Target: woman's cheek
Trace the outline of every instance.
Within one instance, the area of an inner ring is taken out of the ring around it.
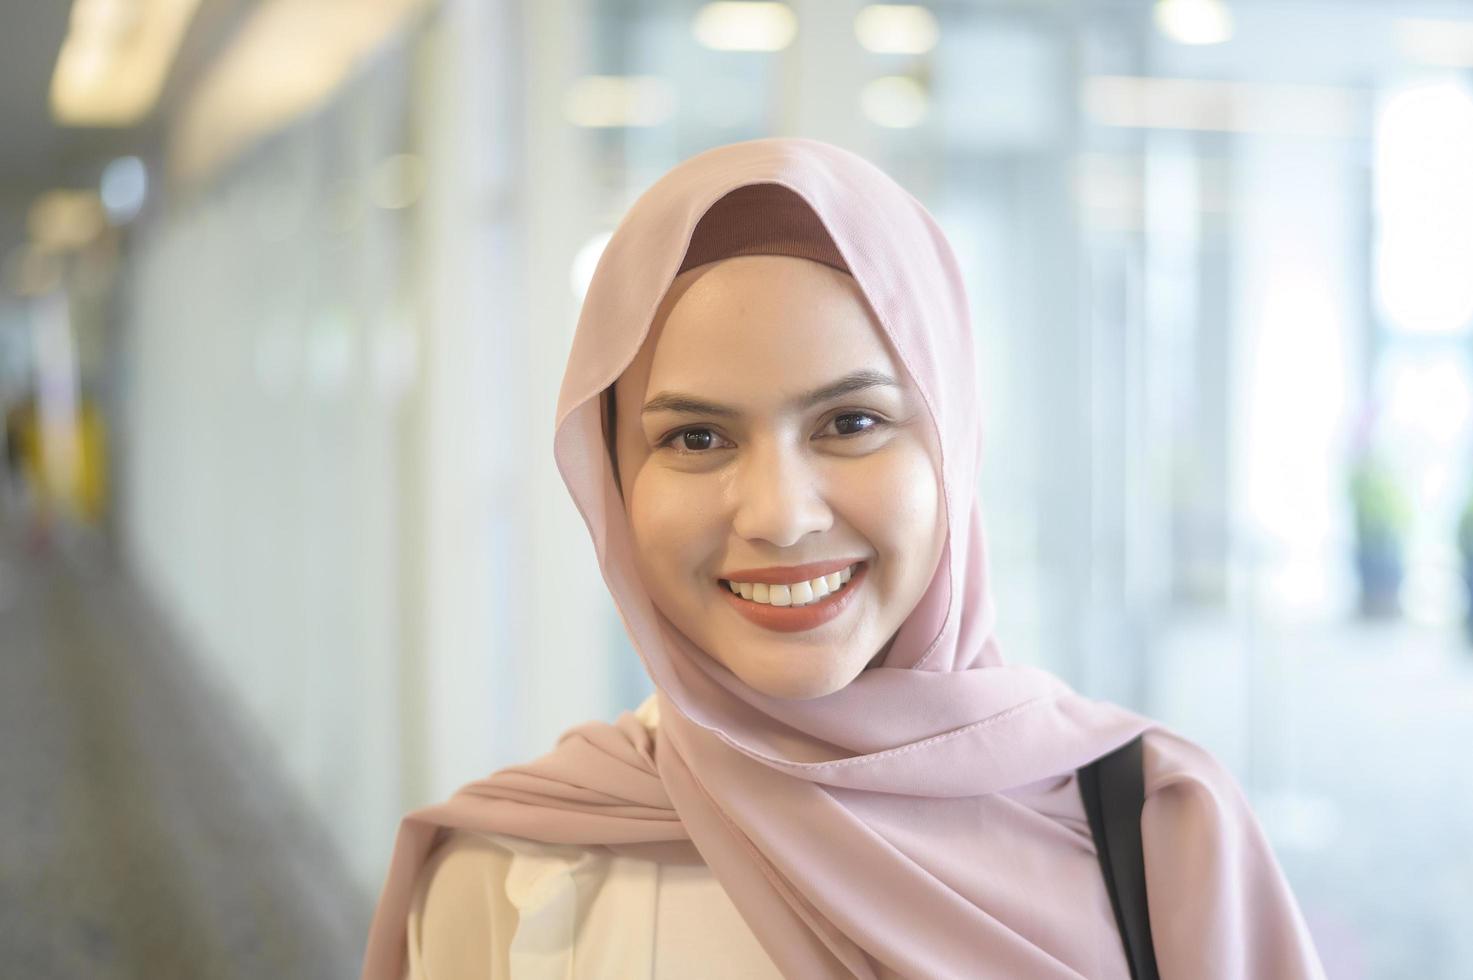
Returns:
[[[840,485],[850,519],[877,546],[888,544],[912,548],[929,537],[938,519],[938,485],[930,457],[921,446],[900,445],[865,458],[866,465],[857,472],[846,474]]]
[[[718,509],[708,490],[689,475],[664,473],[648,466],[640,475],[631,498],[631,518],[637,543],[647,555],[658,556],[657,560],[667,570],[684,569],[699,558],[710,534],[710,526]]]

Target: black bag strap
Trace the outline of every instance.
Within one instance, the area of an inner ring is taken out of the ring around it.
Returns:
[[[1133,980],[1159,980],[1149,922],[1140,820],[1145,798],[1142,738],[1138,736],[1130,742],[1077,770],[1078,782]]]

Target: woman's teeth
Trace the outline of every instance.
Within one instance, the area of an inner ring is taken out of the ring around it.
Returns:
[[[851,565],[840,571],[806,581],[787,585],[772,585],[761,583],[728,582],[731,591],[750,601],[777,606],[800,606],[816,602],[837,591],[851,579],[855,566]]]

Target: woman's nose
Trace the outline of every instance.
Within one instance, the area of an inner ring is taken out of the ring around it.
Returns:
[[[821,476],[799,450],[772,445],[752,452],[741,462],[733,490],[736,495],[732,530],[746,540],[765,540],[776,547],[788,547],[797,543],[808,533],[825,531],[833,525],[833,515],[825,498]]]

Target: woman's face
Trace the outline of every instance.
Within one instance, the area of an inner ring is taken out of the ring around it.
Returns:
[[[836,269],[797,257],[752,254],[700,266],[678,276],[658,310],[647,341],[616,385],[616,445],[621,487],[636,546],[638,568],[656,606],[685,636],[756,690],[781,698],[809,699],[839,690],[884,654],[895,632],[924,594],[946,540],[935,431],[918,393],[900,369],[854,279]]]

